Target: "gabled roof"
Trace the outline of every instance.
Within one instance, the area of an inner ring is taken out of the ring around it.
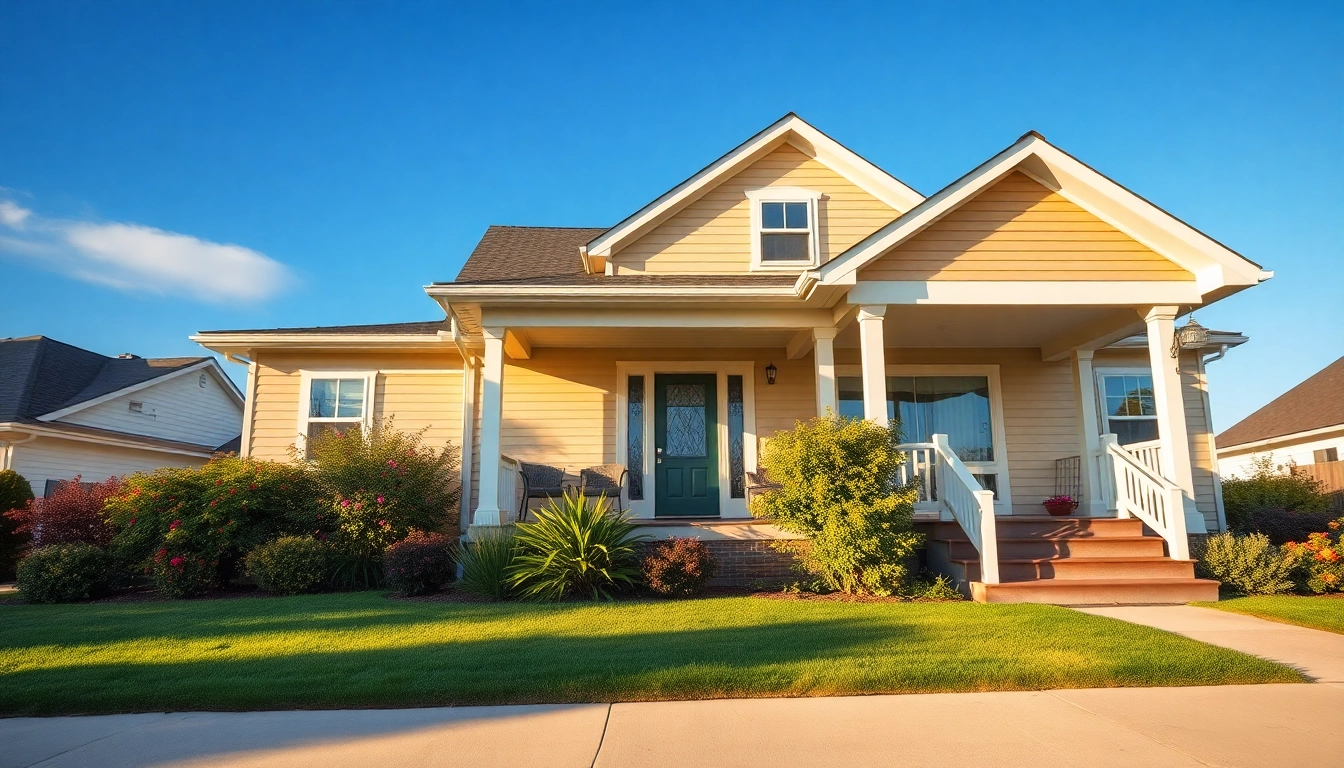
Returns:
[[[606,258],[623,245],[639,237],[757,159],[786,142],[826,165],[898,212],[907,211],[924,200],[919,193],[790,112],[786,115],[613,227],[593,237],[586,247],[587,254]]]
[[[1342,357],[1217,436],[1216,443],[1219,450],[1330,427],[1344,426],[1344,357]]]
[[[606,230],[599,228],[529,227],[491,225],[487,230],[458,274],[456,282],[486,282],[502,280],[525,280],[563,276],[584,276],[586,272],[580,256],[580,247]]]
[[[1033,130],[999,153],[815,271],[821,284],[841,285],[854,283],[858,271],[1016,170],[1070,200],[1195,275],[1201,294],[1228,287],[1239,288],[1253,285],[1273,275],[1252,262],[1117,183],[1048,142]]]
[[[211,357],[143,358],[136,357],[112,358],[42,336],[0,339],[0,422],[21,422],[35,420],[45,415],[70,409],[205,363],[217,365]],[[241,403],[241,396],[220,371],[220,377]]]

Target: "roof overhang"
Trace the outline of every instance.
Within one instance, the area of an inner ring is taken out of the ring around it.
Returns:
[[[341,350],[345,351],[382,350],[445,352],[455,349],[450,333],[440,332],[433,335],[423,334],[381,334],[253,333],[201,333],[189,337],[191,341],[222,355],[246,356],[260,350]]]
[[[10,442],[12,438],[8,435],[20,434],[30,437],[47,437],[103,445],[202,458],[208,458],[215,453],[214,447],[189,444],[98,429],[64,424],[37,424],[26,422],[0,422],[0,441]]]
[[[585,264],[591,259],[608,259],[623,247],[646,233],[723,181],[785,143],[826,165],[898,212],[906,212],[925,199],[917,192],[795,115],[790,113],[591,241],[584,252]]]
[[[1095,215],[1194,275],[1194,286],[1203,304],[1273,277],[1271,273],[1108,178],[1032,132],[812,273],[820,285],[856,285],[859,271],[1014,171],[1019,171]]]
[[[442,284],[425,286],[426,293],[446,307],[453,303],[508,303],[607,303],[615,301],[641,302],[650,300],[666,303],[713,303],[725,300],[737,302],[774,302],[801,298],[804,282],[801,278],[792,285],[754,286],[692,286],[609,285],[565,286],[479,285]]]
[[[216,360],[210,358],[202,361],[145,381],[140,382],[70,406],[38,416],[38,420],[44,422],[54,421],[63,417],[132,393],[146,389],[170,380],[196,372],[205,372],[211,375],[240,409],[244,408],[244,397]]]
[[[1236,455],[1248,452],[1262,452],[1267,448],[1271,449],[1303,442],[1328,438],[1337,434],[1344,434],[1344,424],[1337,424],[1322,427],[1235,444],[1218,446],[1217,453],[1221,459],[1225,455]]]

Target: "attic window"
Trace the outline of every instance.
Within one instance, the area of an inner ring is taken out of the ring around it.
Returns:
[[[802,189],[773,187],[747,191],[752,209],[752,268],[762,270],[807,267],[818,265],[817,208],[818,193]]]
[[[205,373],[201,373],[198,378],[198,386],[201,388],[205,388],[207,385],[207,376]]]

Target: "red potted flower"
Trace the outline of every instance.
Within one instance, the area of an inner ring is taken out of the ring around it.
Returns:
[[[1051,516],[1067,516],[1080,505],[1079,503],[1070,496],[1066,495],[1058,495],[1044,500],[1043,505]]]

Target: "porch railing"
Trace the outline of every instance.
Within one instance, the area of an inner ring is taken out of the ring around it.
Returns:
[[[1137,454],[1119,445],[1115,434],[1102,435],[1102,458],[1111,470],[1106,476],[1113,482],[1112,490],[1115,508],[1121,517],[1137,517],[1164,538],[1168,545],[1170,555],[1173,559],[1189,560],[1189,547],[1184,508],[1184,494],[1180,488],[1144,463]]]
[[[908,455],[898,477],[903,482],[920,477],[920,502],[936,503],[940,511],[940,518],[956,520],[979,554],[981,581],[990,584],[999,583],[999,575],[993,492],[983,489],[975,477],[950,447],[947,435],[934,434],[931,443],[907,443],[897,447]]]
[[[500,524],[507,524],[516,521],[518,513],[518,491],[520,483],[520,461],[506,455],[501,455],[498,479],[498,489],[497,504],[500,511]]]
[[[1121,446],[1137,460],[1155,474],[1161,475],[1162,471],[1160,461],[1161,443],[1160,439],[1138,443],[1133,443]]]

